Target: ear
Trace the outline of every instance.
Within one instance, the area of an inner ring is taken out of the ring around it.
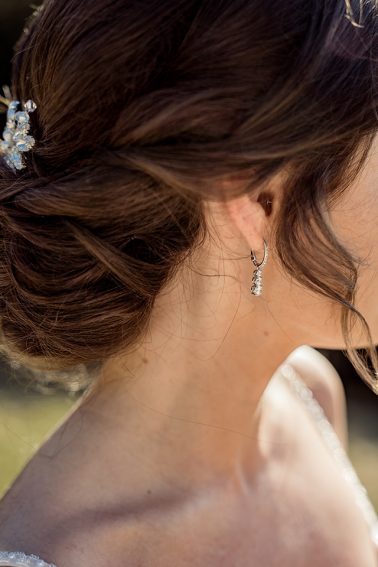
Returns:
[[[263,190],[256,190],[224,202],[225,213],[228,215],[237,233],[241,235],[245,240],[249,248],[255,251],[264,251],[264,246],[263,241],[265,239],[269,247],[270,234],[279,209],[282,197],[282,185],[279,179],[275,179],[274,183],[269,184],[269,187],[265,186]],[[223,182],[223,188],[227,194],[227,184],[241,183],[236,179],[229,179]]]
[[[265,215],[262,207],[258,201],[249,195],[243,195],[225,203],[226,210],[237,231],[242,235],[247,243],[249,248],[256,250],[263,250],[263,239],[266,238],[266,228]]]

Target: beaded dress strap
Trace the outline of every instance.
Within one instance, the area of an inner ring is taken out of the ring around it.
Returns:
[[[378,547],[378,518],[375,510],[371,502],[368,497],[366,488],[362,484],[339,438],[324,412],[322,407],[314,396],[311,389],[306,385],[304,381],[295,369],[288,363],[284,363],[280,369],[281,373],[278,375],[284,377],[292,387],[293,390],[304,403],[312,416],[326,445],[329,449],[340,466],[343,476],[351,485],[356,497],[356,502],[361,510],[370,529],[371,538],[374,544]]]
[[[51,563],[46,562],[34,554],[30,555],[26,555],[25,553],[17,551],[0,551],[0,566],[13,567],[58,567]]]

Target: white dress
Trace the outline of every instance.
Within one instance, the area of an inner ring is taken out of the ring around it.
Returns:
[[[291,365],[283,364],[280,369],[282,373],[275,375],[280,379],[282,377],[287,380],[293,390],[303,402],[308,409],[310,414],[315,421],[319,429],[322,438],[333,454],[341,469],[344,476],[350,484],[355,494],[357,506],[361,509],[363,515],[368,524],[370,530],[371,538],[378,551],[378,518],[374,508],[368,497],[367,492],[361,483],[353,466],[334,429],[328,420],[322,408],[313,395],[311,391]],[[19,552],[0,551],[0,566],[13,567],[59,567],[56,565],[45,561],[35,555],[27,555],[23,552]]]
[[[281,368],[282,372],[279,376],[283,376],[289,383],[295,392],[304,403],[317,425],[321,435],[325,443],[340,466],[343,475],[350,484],[355,496],[356,504],[360,509],[369,527],[371,538],[378,551],[378,517],[374,508],[368,497],[367,490],[362,484],[352,464],[333,427],[327,418],[320,404],[318,403],[311,390],[304,382],[292,366],[288,364],[284,364]]]

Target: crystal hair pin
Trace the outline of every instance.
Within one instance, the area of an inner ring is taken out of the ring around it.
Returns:
[[[29,99],[26,103],[22,103],[23,110],[16,110],[21,101],[13,100],[9,87],[3,86],[4,97],[0,95],[0,102],[8,107],[6,126],[3,132],[3,139],[0,139],[0,155],[2,155],[5,161],[14,171],[23,169],[25,166],[22,159],[22,153],[29,151],[35,145],[35,139],[28,134],[30,127],[30,121],[29,114],[38,108],[35,102]]]

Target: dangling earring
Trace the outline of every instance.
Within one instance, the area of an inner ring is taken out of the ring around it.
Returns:
[[[264,258],[259,264],[253,251],[251,249],[251,261],[256,267],[255,271],[254,271],[252,280],[251,293],[256,296],[261,295],[262,291],[262,267],[266,264],[268,256],[268,247],[264,238]]]

